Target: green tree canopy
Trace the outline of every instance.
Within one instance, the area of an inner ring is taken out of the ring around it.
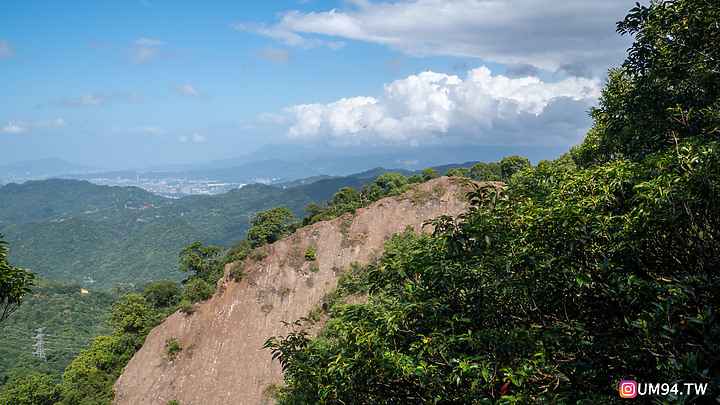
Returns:
[[[54,405],[60,398],[60,386],[55,386],[52,381],[52,376],[45,374],[34,373],[19,377],[14,378],[7,383],[0,392],[0,405]]]
[[[143,336],[147,335],[150,329],[156,325],[158,321],[157,316],[152,310],[150,303],[142,296],[136,294],[131,294],[124,297],[113,305],[113,312],[108,318],[108,325],[114,328],[114,334],[118,335]]]
[[[436,169],[428,168],[423,170],[422,170],[421,174],[424,181],[427,181],[436,178],[440,177],[440,173]]]
[[[673,146],[686,139],[695,139],[704,142],[720,139],[720,30],[717,25],[720,20],[720,4],[716,1],[676,0],[672,1],[654,1],[648,6],[637,5],[617,26],[618,33],[633,35],[635,40],[622,67],[611,71],[597,107],[590,110],[595,123],[581,146],[573,151],[574,158],[584,166],[600,164],[622,158],[641,159],[664,148]]]
[[[445,176],[453,177],[470,177],[470,169],[463,167],[459,167],[461,168],[457,168],[449,169],[445,174]]]
[[[511,155],[513,156],[504,157],[500,163],[501,179],[506,182],[510,180],[514,174],[524,169],[532,167],[532,165],[529,159],[522,157],[518,155]]]
[[[272,243],[288,235],[291,231],[295,215],[291,210],[283,206],[278,206],[266,211],[258,212],[251,222],[253,226],[247,233],[247,238],[253,248]]]
[[[183,272],[189,272],[193,273],[190,277],[197,277],[206,278],[217,273],[224,250],[223,248],[215,246],[204,246],[201,242],[197,241],[179,251],[180,263],[179,270]]]
[[[156,308],[164,308],[171,307],[177,304],[180,300],[181,290],[177,283],[169,280],[159,281],[161,282],[150,283],[146,288],[144,296],[151,305]]]
[[[388,172],[379,176],[373,183],[377,185],[385,191],[401,187],[407,184],[408,179],[404,175],[397,173]]]
[[[334,194],[332,204],[336,209],[338,211],[344,211],[352,209],[359,208],[362,204],[361,197],[361,193],[357,190],[353,188],[349,187],[342,187],[338,192]]]
[[[470,169],[470,176],[473,180],[480,181],[500,181],[501,177],[501,171],[500,164],[496,162],[485,163],[483,162],[479,162]]]
[[[4,320],[18,308],[23,298],[26,294],[32,293],[32,288],[35,284],[35,274],[27,270],[17,268],[10,265],[6,255],[8,249],[1,233],[0,234],[0,305],[3,309],[0,313],[0,321]]]

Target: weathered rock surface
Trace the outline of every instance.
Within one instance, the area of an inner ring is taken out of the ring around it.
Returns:
[[[197,311],[191,315],[177,312],[151,331],[144,345],[132,359],[115,385],[116,404],[167,404],[169,400],[176,399],[182,404],[270,404],[274,402],[267,394],[268,386],[282,384],[281,366],[263,346],[268,337],[288,334],[281,321],[293,322],[305,316],[320,303],[325,293],[335,286],[339,277],[351,262],[366,263],[381,251],[383,241],[391,234],[402,231],[409,225],[420,231],[424,221],[443,215],[456,215],[465,211],[468,205],[463,197],[468,189],[457,179],[443,177],[423,184],[399,196],[385,198],[368,207],[334,220],[321,222],[299,230],[291,236],[263,248],[268,255],[260,261],[246,260],[243,264],[247,275],[239,282],[230,281],[227,271],[219,289],[211,299],[199,305]],[[183,350],[173,361],[166,360],[165,338],[171,335],[182,344]],[[311,243],[315,249],[316,261],[305,261],[305,250]]]

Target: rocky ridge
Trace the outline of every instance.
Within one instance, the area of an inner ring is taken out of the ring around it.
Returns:
[[[382,242],[394,233],[401,232],[411,225],[419,233],[425,221],[443,215],[458,215],[467,209],[468,203],[464,197],[469,187],[464,179],[442,177],[422,184],[398,196],[385,198],[369,206],[330,221],[324,221],[298,230],[289,237],[262,248],[243,262],[245,276],[237,283],[229,277],[230,264],[226,267],[225,277],[218,282],[218,290],[211,299],[199,305],[192,315],[177,312],[151,331],[144,345],[131,360],[114,386],[117,404],[167,404],[172,398],[183,404],[270,404],[275,401],[267,395],[269,387],[282,384],[282,373],[280,365],[263,346],[269,337],[288,334],[283,321],[291,323],[305,316],[321,302],[324,295],[336,285],[339,277],[352,262],[367,263],[382,252]],[[170,336],[181,343],[183,350],[173,359],[168,358],[165,341]],[[305,251],[312,244],[317,258],[313,261],[305,260]]]

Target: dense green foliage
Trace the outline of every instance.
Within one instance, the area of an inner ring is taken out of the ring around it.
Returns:
[[[111,305],[127,291],[117,289],[109,291],[91,290],[83,294],[79,285],[62,283],[46,280],[38,280],[34,293],[26,298],[19,310],[0,325],[0,386],[7,383],[11,379],[18,379],[29,373],[40,373],[49,375],[54,383],[59,383],[63,371],[81,351],[89,348],[94,338],[100,335],[108,333],[110,329],[104,324],[111,311]],[[46,362],[32,355],[35,350],[33,337],[37,335],[36,329],[45,327],[45,344]]]
[[[471,168],[470,173],[471,178],[478,181],[500,181],[501,175],[501,171],[499,163],[495,162],[486,163],[482,162],[479,162]]]
[[[24,302],[19,311],[0,326],[0,404],[51,404],[110,403],[113,395],[112,386],[126,364],[143,343],[148,332],[176,310],[184,293],[176,282],[166,281],[146,285],[144,295],[138,295],[134,289],[126,288],[107,291],[95,290],[85,291],[76,285],[40,280],[35,293]],[[44,335],[46,361],[33,356],[35,329],[45,327]]]
[[[107,325],[112,328],[111,334],[97,337],[89,349],[82,352],[64,372],[61,390],[63,404],[110,404],[113,398],[113,385],[130,359],[142,347],[148,332],[179,308],[174,304],[180,301],[179,288],[166,282],[149,284],[143,295],[131,294],[123,297],[112,305],[112,311],[107,319]]]
[[[720,173],[720,152],[715,145],[683,148],[679,157],[673,150],[642,163],[622,162],[551,178],[547,173],[538,173],[539,182],[535,187],[517,188],[502,196],[482,190],[473,195],[474,208],[457,219],[443,218],[435,223],[437,230],[431,240],[396,252],[370,273],[372,291],[379,296],[368,304],[336,307],[324,335],[332,339],[311,340],[298,331],[273,345],[285,365],[289,393],[286,403],[332,402],[335,398],[346,403],[393,403],[404,402],[479,403],[500,399],[499,390],[508,381],[507,399],[521,402],[572,403],[583,399],[605,404],[619,399],[616,386],[620,380],[697,382],[715,384],[720,371],[720,328],[713,303],[720,294],[719,258],[720,194],[714,181]]]
[[[0,392],[0,405],[48,405],[55,404],[60,398],[60,387],[53,384],[51,376],[44,374],[36,373],[14,378],[7,383]]]
[[[0,322],[4,320],[19,307],[22,299],[28,294],[32,293],[32,288],[35,284],[35,274],[25,269],[20,269],[10,265],[6,255],[8,249],[1,233],[0,234]]]
[[[671,147],[682,141],[692,139],[703,142],[718,140],[720,131],[720,32],[717,25],[720,18],[720,4],[715,1],[668,1],[654,2],[648,7],[639,5],[631,10],[625,19],[618,23],[618,33],[635,35],[635,41],[622,68],[611,71],[598,108],[590,110],[595,123],[575,157],[583,165],[601,164],[618,158],[641,159],[667,147]]]
[[[426,169],[422,171],[424,178],[414,175],[409,179],[400,173],[390,172],[383,173],[373,181],[364,185],[358,190],[348,187],[342,188],[335,193],[332,200],[326,200],[319,204],[311,203],[305,209],[306,215],[300,225],[306,226],[319,221],[328,220],[338,217],[343,214],[371,204],[385,197],[397,195],[424,181],[440,176],[436,169]]]
[[[252,248],[261,246],[272,243],[292,233],[295,214],[290,210],[283,206],[278,206],[266,211],[257,213],[251,222],[252,226],[247,233],[247,238]]]
[[[278,390],[280,403],[396,404],[401,403],[625,403],[617,393],[620,380],[707,384],[709,396],[700,398],[682,393],[653,398],[658,403],[712,402],[720,392],[720,319],[717,315],[717,299],[720,295],[720,145],[717,140],[718,90],[717,37],[720,32],[716,2],[677,0],[636,7],[619,26],[619,31],[637,35],[624,69],[612,72],[588,139],[573,155],[584,168],[575,168],[567,155],[532,169],[518,158],[500,165],[501,176],[511,176],[509,190],[481,188],[469,195],[472,205],[467,214],[436,219],[433,237],[414,241],[385,255],[381,263],[366,270],[369,295],[368,302],[333,305],[324,332],[312,339],[300,328],[266,342],[285,369],[286,386]],[[484,165],[470,174],[490,171]]]
[[[189,272],[191,278],[201,278],[213,282],[219,278],[218,269],[220,265],[221,258],[225,252],[222,248],[215,246],[204,246],[202,242],[196,241],[179,251],[180,263],[179,270],[182,272]]]

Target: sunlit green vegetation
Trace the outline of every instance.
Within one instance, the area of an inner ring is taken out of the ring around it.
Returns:
[[[111,311],[111,305],[129,291],[125,289],[115,289],[110,291],[84,290],[78,285],[45,280],[39,280],[34,292],[26,297],[17,311],[0,324],[0,385],[7,383],[11,379],[32,372],[48,374],[54,383],[59,383],[63,371],[81,351],[89,348],[94,338],[111,330],[104,324]],[[38,334],[35,330],[44,326],[46,362],[31,354],[36,350],[34,337]]]
[[[720,323],[717,316],[717,299],[720,295],[720,81],[718,37],[719,3],[679,0],[653,3],[648,7],[637,5],[618,26],[619,32],[633,35],[636,40],[623,67],[611,71],[598,108],[591,110],[595,123],[586,140],[569,155],[533,168],[519,158],[500,166],[500,176],[509,177],[509,189],[480,188],[469,195],[472,205],[467,214],[436,219],[433,237],[412,240],[363,272],[369,295],[364,303],[332,304],[325,330],[313,339],[300,326],[286,336],[269,339],[266,345],[283,364],[286,385],[273,391],[281,404],[514,403],[626,403],[617,393],[620,380],[707,383],[707,397],[679,392],[653,398],[656,403],[710,403],[719,395]],[[471,170],[489,180],[498,170],[487,165]]]

